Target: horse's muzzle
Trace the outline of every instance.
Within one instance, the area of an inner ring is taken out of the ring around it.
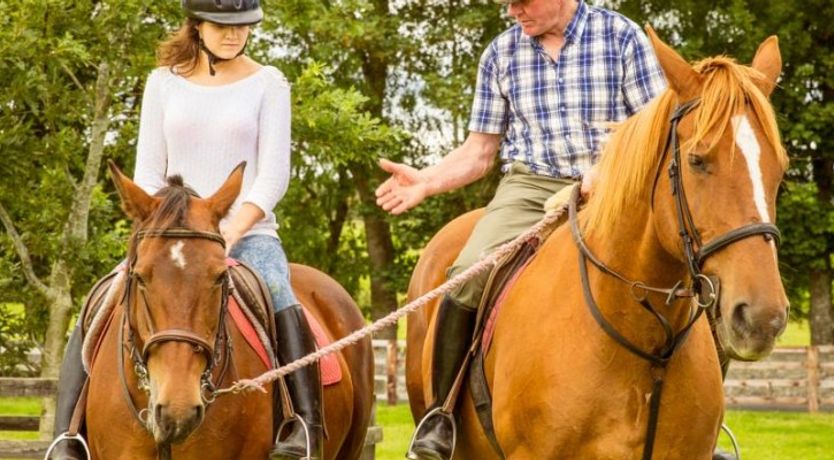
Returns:
[[[155,404],[153,409],[152,430],[155,441],[159,444],[176,444],[181,442],[187,438],[203,421],[205,413],[205,406],[201,404],[195,406],[175,408],[169,405]]]
[[[718,328],[719,336],[722,340],[722,344],[730,357],[737,360],[750,361],[761,359],[768,355],[773,349],[776,339],[786,328],[788,307],[774,308],[757,306],[746,302],[738,302],[733,305],[731,314],[724,316],[725,323]]]

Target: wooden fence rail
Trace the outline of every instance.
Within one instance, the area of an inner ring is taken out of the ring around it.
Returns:
[[[777,348],[767,359],[757,362],[733,362],[724,385],[726,403],[728,407],[747,409],[809,411],[834,411],[834,346]],[[392,355],[392,345],[388,340],[374,340],[375,367],[375,389],[377,401],[392,403],[392,394],[396,394],[396,402],[407,402],[405,382],[405,341],[397,341],[396,355]],[[392,369],[396,369],[396,375],[391,375]]]

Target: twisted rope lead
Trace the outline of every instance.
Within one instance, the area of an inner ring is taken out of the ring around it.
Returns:
[[[364,327],[337,341],[293,362],[276,369],[269,371],[254,379],[242,379],[229,388],[217,393],[238,393],[246,391],[258,391],[265,392],[264,385],[272,382],[279,378],[317,361],[321,358],[355,343],[362,339],[396,323],[402,317],[423,307],[433,300],[452,291],[477,274],[493,266],[500,259],[514,251],[525,242],[532,238],[540,235],[545,228],[560,218],[568,207],[565,203],[553,212],[547,214],[537,223],[515,239],[499,247],[483,259],[458,275],[394,312],[370,325]]]

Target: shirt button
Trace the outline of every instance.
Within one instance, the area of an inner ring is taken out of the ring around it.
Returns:
[[[564,105],[560,107],[560,111],[563,112],[565,112],[566,109]]]
[[[559,84],[563,83],[564,79],[563,81],[563,78],[559,77],[558,79],[558,83],[561,83]]]
[[[569,134],[567,134],[566,133],[565,138],[569,140],[571,139],[571,135]]]

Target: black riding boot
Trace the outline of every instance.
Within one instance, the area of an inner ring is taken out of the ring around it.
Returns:
[[[61,368],[58,384],[57,400],[55,417],[54,434],[56,438],[69,430],[72,416],[83,386],[87,377],[82,362],[81,356],[82,340],[80,327],[76,326],[68,342]],[[55,460],[86,460],[86,456],[80,442],[73,440],[65,440],[56,445],[50,457]]]
[[[476,317],[476,311],[466,307],[447,296],[440,305],[436,326],[434,342],[432,380],[435,400],[429,411],[442,407],[451,390],[469,347]],[[413,447],[407,458],[415,460],[449,460],[453,453],[453,414],[435,414],[424,416],[420,429],[416,432]]]
[[[318,460],[322,458],[323,439],[322,412],[321,407],[322,389],[319,365],[309,365],[289,374],[286,378],[288,388],[295,411],[307,424],[310,435],[311,460]],[[316,346],[314,337],[300,305],[294,306],[280,311],[275,314],[278,343],[277,352],[281,364],[287,364],[316,351]],[[296,422],[291,424],[291,431],[284,439],[277,441],[270,454],[271,460],[290,460],[307,459],[307,439],[301,423]]]

